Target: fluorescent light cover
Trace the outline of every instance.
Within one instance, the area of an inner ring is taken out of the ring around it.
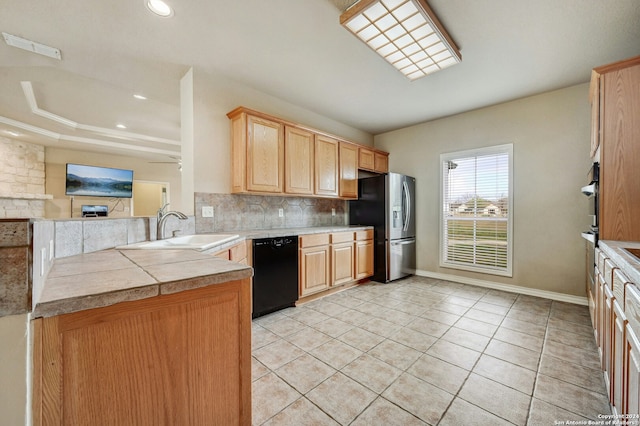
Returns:
[[[134,94],[133,97],[140,100],[148,100],[146,99],[148,98],[143,95],[139,94]]]
[[[146,0],[146,4],[149,9],[150,10],[157,15],[163,17],[171,17],[173,14],[173,10],[168,4],[161,0]]]
[[[120,129],[124,129],[128,128],[123,124],[119,123],[115,125],[117,126],[116,127]]]
[[[23,38],[3,32],[2,34],[5,41],[8,45],[52,58],[59,60],[61,60],[61,52],[59,49],[55,48]]]
[[[360,0],[340,16],[340,23],[410,79],[414,80],[457,63],[461,62],[461,55],[458,48],[446,31],[425,0]]]

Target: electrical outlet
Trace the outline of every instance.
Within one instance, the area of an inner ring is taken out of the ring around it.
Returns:
[[[203,206],[202,209],[202,217],[205,218],[213,218],[214,216],[214,210],[213,206]]]
[[[278,216],[281,218],[285,217],[284,216],[284,212],[283,208],[279,208],[278,211]]]
[[[336,215],[336,211],[335,208],[332,208],[331,210],[332,216],[335,216]]]

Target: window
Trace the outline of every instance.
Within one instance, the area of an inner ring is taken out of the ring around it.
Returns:
[[[440,266],[508,276],[512,276],[512,187],[513,173],[512,160],[513,148],[512,144],[503,145],[441,155],[441,199]]]

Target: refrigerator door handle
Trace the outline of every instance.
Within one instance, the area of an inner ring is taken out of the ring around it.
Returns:
[[[392,245],[402,245],[415,244],[415,239],[410,239],[412,240],[402,241],[398,242],[394,241],[391,242]]]
[[[409,188],[405,179],[402,187],[404,198],[404,209],[403,220],[404,218],[403,230],[404,232],[408,231],[409,226],[411,219],[411,202]]]

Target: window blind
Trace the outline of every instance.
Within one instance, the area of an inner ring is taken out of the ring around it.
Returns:
[[[512,144],[500,146],[456,153],[445,154],[441,156],[442,183],[441,260],[442,266],[473,270],[511,276],[512,206],[512,165]]]

